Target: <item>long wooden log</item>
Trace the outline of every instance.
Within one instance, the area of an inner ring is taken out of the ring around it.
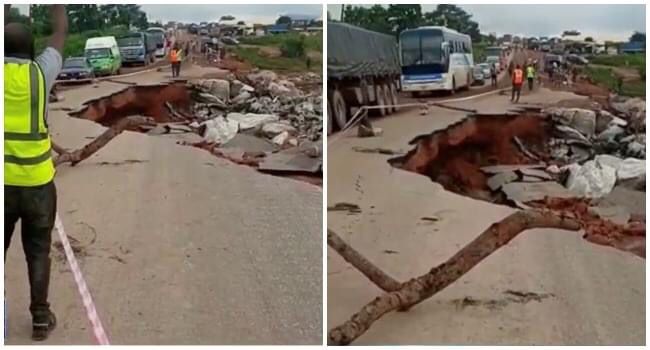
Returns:
[[[529,229],[538,228],[556,228],[570,230],[579,230],[580,226],[578,222],[571,218],[558,215],[549,211],[526,210],[516,212],[491,226],[444,263],[433,268],[428,273],[404,283],[399,290],[383,294],[366,305],[346,322],[330,330],[328,336],[328,345],[345,345],[349,344],[367,331],[374,322],[390,311],[409,308],[431,297],[453,283],[487,257],[509,242],[522,232]]]
[[[99,136],[83,147],[74,151],[61,153],[59,156],[54,159],[55,166],[68,162],[73,166],[92,155],[104,146],[115,137],[124,131],[125,129],[134,127],[143,124],[155,123],[152,118],[139,116],[133,116],[131,117],[123,118],[111,126]],[[58,146],[56,147],[62,149],[62,148]]]
[[[384,291],[389,292],[399,290],[402,284],[381,270],[348,244],[333,231],[328,229],[328,234],[327,238],[328,246],[333,249],[345,260],[367,277],[367,278]]]

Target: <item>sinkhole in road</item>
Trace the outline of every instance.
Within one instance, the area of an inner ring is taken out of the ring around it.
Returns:
[[[110,126],[123,118],[136,115],[151,117],[158,123],[175,121],[173,116],[166,104],[172,105],[175,110],[189,110],[191,102],[191,95],[184,82],[174,82],[167,84],[132,86],[110,95],[87,101],[81,109],[70,113],[74,117],[91,120],[105,126]]]
[[[388,159],[392,166],[426,176],[443,186],[446,190],[475,199],[515,207],[524,203],[516,203],[508,199],[504,192],[499,190],[493,191],[488,184],[489,175],[481,171],[483,167],[501,165],[524,165],[541,163],[552,164],[549,146],[553,128],[552,122],[539,113],[527,111],[521,114],[509,114],[495,115],[475,114],[444,129],[416,137],[410,144],[416,146],[404,156]],[[583,238],[592,243],[613,247],[645,258],[645,218],[631,218],[625,223],[615,223],[592,212],[589,208],[598,205],[598,201],[585,198],[547,198],[526,202],[528,206],[570,215],[579,221],[584,231]],[[530,159],[530,154],[539,159]],[[512,140],[519,139],[519,145]]]
[[[530,112],[519,115],[503,114],[499,115],[475,114],[442,130],[416,137],[411,143],[416,147],[404,156],[390,159],[389,163],[396,167],[421,174],[442,185],[446,190],[474,198],[507,204],[504,197],[491,192],[487,184],[488,176],[481,171],[481,167],[506,164],[511,165],[538,163],[525,155],[512,140],[516,137],[531,151],[543,158],[547,153],[546,146],[551,130],[551,126],[548,120]]]

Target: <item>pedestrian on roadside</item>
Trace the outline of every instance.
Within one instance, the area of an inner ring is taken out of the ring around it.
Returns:
[[[32,315],[32,340],[37,341],[46,340],[57,324],[55,314],[51,311],[48,299],[51,263],[50,255],[51,235],[55,223],[57,195],[54,182],[55,170],[51,154],[52,143],[49,134],[47,119],[48,96],[62,68],[62,54],[68,26],[68,21],[64,5],[49,5],[52,33],[46,48],[39,56],[35,57],[34,38],[28,27],[20,23],[7,23],[11,5],[5,5],[4,64],[4,178],[5,261],[16,223],[21,219],[21,232],[23,248],[27,262],[30,291],[30,311]]]
[[[513,71],[512,84],[512,92],[511,101],[514,102],[518,103],[520,98],[521,90],[523,83],[523,74],[524,76],[523,70],[522,70],[520,65],[516,65],[516,67]]]
[[[496,66],[493,62],[492,65],[490,67],[491,85],[492,87],[496,87],[497,85],[497,73]]]
[[[181,56],[182,50],[180,50],[177,43],[175,43],[174,46],[170,52],[170,59],[172,74],[172,78],[177,78],[180,74]]]
[[[528,83],[529,91],[532,91],[533,89],[534,81],[536,72],[534,67],[532,63],[528,65],[526,69],[526,76]]]

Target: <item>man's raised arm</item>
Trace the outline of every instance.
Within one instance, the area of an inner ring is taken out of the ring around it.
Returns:
[[[50,6],[50,12],[52,23],[52,27],[53,33],[51,37],[49,42],[49,46],[55,49],[63,56],[63,51],[65,39],[67,34],[68,26],[68,20],[65,8],[65,6],[61,4],[56,4]]]

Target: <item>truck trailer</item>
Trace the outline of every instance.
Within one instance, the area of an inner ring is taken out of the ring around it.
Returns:
[[[400,69],[397,39],[392,36],[371,31],[344,23],[334,22],[328,22],[327,92],[328,112],[328,134],[335,130],[343,128],[356,111],[363,106],[390,106],[383,108],[379,108],[377,114],[384,116],[396,111],[396,107],[389,107],[398,104],[398,91],[401,90],[400,83]]]

